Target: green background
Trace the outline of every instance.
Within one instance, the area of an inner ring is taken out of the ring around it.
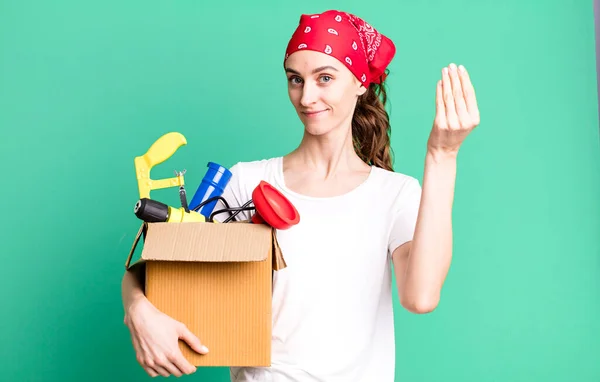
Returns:
[[[298,144],[303,129],[288,100],[282,64],[284,49],[301,13],[316,13],[332,7],[358,14],[395,41],[399,52],[390,67],[389,88],[396,170],[422,179],[424,148],[434,115],[435,84],[442,67],[452,62],[466,65],[476,88],[482,117],[481,125],[467,140],[460,154],[454,214],[455,254],[439,308],[430,315],[411,315],[397,306],[397,381],[599,381],[600,373],[600,160],[592,1],[380,1],[224,2],[186,1],[0,1],[0,151],[2,211],[0,285],[1,289],[0,372],[6,381],[140,381],[149,379],[137,363],[123,319],[120,292],[123,265],[139,223],[132,210],[138,196],[132,160],[166,132],[179,131],[189,142],[152,173],[155,178],[169,177],[185,167],[188,192],[194,192],[210,160],[226,165],[285,154]],[[183,379],[201,381],[228,381],[227,369],[205,369]],[[154,198],[177,204],[176,188],[152,193]]]

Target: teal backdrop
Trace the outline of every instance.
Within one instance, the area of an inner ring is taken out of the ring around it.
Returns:
[[[466,65],[476,88],[482,118],[480,127],[468,138],[460,154],[454,211],[454,258],[437,311],[427,315],[413,315],[400,308],[396,295],[397,380],[416,382],[545,381],[600,381],[600,158],[592,1],[376,1],[333,0],[277,1],[24,1],[0,1],[0,165],[2,202],[0,287],[1,291],[0,357],[2,381],[143,381],[149,379],[137,363],[124,321],[119,288],[127,254],[140,222],[132,212],[138,196],[133,161],[164,133],[178,130],[189,142],[153,171],[153,177],[162,178],[184,169],[189,192],[193,194],[210,160],[226,165],[285,154],[297,146],[303,129],[288,100],[282,64],[284,48],[302,13],[316,13],[332,7],[358,14],[397,42],[398,53],[390,68],[389,93],[396,170],[422,179],[425,144],[434,116],[435,85],[442,67],[452,62]],[[184,381],[228,381],[226,368],[202,369]],[[175,188],[153,193],[156,198],[176,205]]]

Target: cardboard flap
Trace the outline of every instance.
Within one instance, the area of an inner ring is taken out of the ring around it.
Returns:
[[[272,248],[272,237],[271,228],[262,224],[241,224],[193,222],[175,223],[161,223],[148,223],[147,233],[141,259],[148,260],[181,261],[210,262],[231,262],[262,261],[267,259]]]
[[[135,238],[125,263],[125,268],[127,271],[130,267],[130,264],[136,247],[139,241],[143,234],[145,236],[147,228],[147,223],[143,222],[138,231]]]
[[[273,228],[272,232],[273,252],[272,263],[273,270],[277,271],[286,268],[286,264],[285,259],[284,259],[276,236],[276,232]]]

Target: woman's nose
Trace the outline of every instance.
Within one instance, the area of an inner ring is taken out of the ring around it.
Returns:
[[[302,90],[302,96],[300,101],[301,105],[306,107],[309,106],[317,101],[318,97],[318,89],[317,89],[312,85],[306,82]]]

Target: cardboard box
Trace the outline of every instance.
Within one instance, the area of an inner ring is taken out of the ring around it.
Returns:
[[[185,357],[195,366],[271,366],[272,294],[272,272],[286,267],[273,228],[267,225],[244,222],[218,223],[204,222],[162,223],[148,223],[144,222],[135,239],[125,265],[126,269],[143,266],[145,295],[161,311],[186,325],[210,350],[206,355],[196,353],[180,339],[180,347]],[[132,256],[142,236],[143,249],[139,260],[131,264]]]

